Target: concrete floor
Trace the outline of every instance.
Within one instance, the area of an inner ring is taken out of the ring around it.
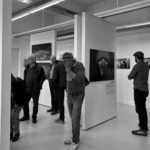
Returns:
[[[136,129],[137,129],[137,122],[138,122],[136,113],[135,112],[134,107],[126,105],[120,104],[118,104],[118,117],[107,122],[89,130],[85,131],[81,131],[81,141],[79,150],[150,150],[150,134],[148,137],[144,137],[136,136],[131,134],[131,130]],[[70,146],[67,146],[63,144],[65,138],[68,137],[69,129],[69,118],[67,114],[66,115],[66,122],[63,126],[63,124],[58,124],[54,123],[54,119],[58,118],[58,115],[51,116],[50,114],[45,111],[49,108],[42,106],[39,107],[38,123],[36,124],[32,124],[32,120],[24,122],[21,122],[20,127],[21,131],[21,135],[20,140],[14,143],[11,142],[11,150],[71,150]],[[150,117],[150,110],[148,110],[148,113]]]

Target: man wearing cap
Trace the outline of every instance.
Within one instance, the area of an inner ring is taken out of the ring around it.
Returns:
[[[67,100],[69,112],[71,118],[72,126],[72,139],[63,143],[67,144],[72,144],[72,148],[73,150],[77,150],[79,146],[80,138],[80,125],[81,111],[84,98],[85,92],[85,69],[82,63],[75,60],[73,57],[72,53],[67,52],[63,54],[62,59],[63,62],[67,73],[67,85],[66,89],[67,95]]]
[[[133,68],[129,75],[128,74],[128,79],[133,79],[134,81],[134,97],[136,113],[138,114],[139,120],[139,125],[138,123],[139,128],[138,130],[134,130],[133,129],[132,134],[144,136],[147,136],[148,130],[148,120],[146,106],[146,97],[147,97],[149,92],[148,88],[148,84],[149,68],[147,64],[143,61],[144,59],[144,53],[140,51],[138,51],[132,55],[135,56],[135,60],[136,64]]]

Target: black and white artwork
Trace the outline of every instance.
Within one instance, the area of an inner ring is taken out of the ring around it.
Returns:
[[[121,69],[129,69],[130,67],[130,59],[128,58],[123,58],[121,59],[117,59],[116,62],[116,68]]]
[[[150,68],[150,58],[144,58],[144,62],[148,64],[149,68]]]
[[[90,49],[90,81],[92,82],[99,81],[114,80],[114,52],[111,52],[99,50]]]
[[[51,52],[52,47],[51,49],[51,43],[42,43],[44,44],[32,45],[32,53],[35,54],[36,58],[36,60],[50,60]]]

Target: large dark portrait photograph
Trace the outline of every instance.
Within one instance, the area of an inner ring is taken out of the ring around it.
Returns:
[[[36,60],[50,60],[51,52],[51,43],[43,43],[45,44],[32,45],[32,53],[35,54],[36,58]]]
[[[90,49],[90,80],[91,82],[98,81],[114,80],[114,54],[115,53],[106,51]]]
[[[116,62],[116,68],[121,69],[129,69],[130,67],[130,59],[128,58],[123,58],[121,59],[117,59]]]

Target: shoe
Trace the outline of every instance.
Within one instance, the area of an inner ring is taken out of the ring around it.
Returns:
[[[11,132],[10,135],[10,140],[14,139],[13,138],[13,132]]]
[[[32,123],[35,124],[37,123],[37,119],[32,119]]]
[[[14,142],[18,141],[20,137],[20,133],[17,133],[17,135],[16,133],[12,139],[13,143]]]
[[[67,139],[69,140],[65,140],[64,143],[66,145],[70,145],[72,143],[72,139]]]
[[[79,143],[75,144],[76,143],[72,142],[72,150],[78,150],[79,147]]]
[[[131,131],[132,134],[142,136],[147,136],[148,135],[146,130],[144,130],[138,129],[140,130],[135,130]]]
[[[30,117],[23,116],[23,117],[18,120],[20,121],[26,121],[30,119]]]
[[[47,112],[51,112],[55,109],[52,108],[50,109],[48,109]]]
[[[58,114],[58,111],[52,111],[51,114],[52,115]]]
[[[64,120],[57,118],[59,119],[55,119],[55,123],[64,124],[65,123]]]

